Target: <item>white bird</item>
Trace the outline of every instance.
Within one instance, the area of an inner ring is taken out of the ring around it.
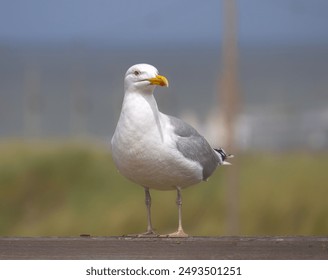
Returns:
[[[150,64],[138,64],[129,68],[125,75],[124,86],[125,93],[119,120],[111,142],[112,146],[112,155],[114,162],[120,173],[132,181],[144,187],[148,222],[147,230],[143,235],[155,235],[151,220],[151,198],[149,189],[166,190],[177,190],[178,222],[178,230],[166,236],[173,237],[184,237],[189,236],[183,231],[181,212],[182,203],[181,194],[182,189],[207,179],[219,165],[230,164],[225,159],[233,156],[225,153],[223,149],[214,150],[208,143],[194,128],[177,118],[161,113],[158,109],[153,93],[156,86],[168,86],[167,78],[158,74],[158,70]]]

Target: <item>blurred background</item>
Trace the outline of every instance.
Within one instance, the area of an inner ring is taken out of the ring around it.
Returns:
[[[185,231],[192,235],[328,235],[328,152],[328,2],[323,0],[212,0],[200,1],[192,0],[140,1],[118,0],[65,0],[47,1],[0,0],[0,236],[32,236],[55,235],[64,236],[84,234],[101,235],[118,235],[143,232],[146,228],[146,215],[143,189],[128,181],[119,174],[113,165],[110,152],[110,140],[119,116],[123,95],[123,80],[125,72],[131,65],[144,62],[155,65],[169,80],[170,88],[156,88],[156,98],[161,111],[181,118],[193,125],[216,147],[222,147],[235,154],[232,166],[219,168],[208,182],[186,189],[183,193],[183,220]],[[176,193],[152,191],[153,224],[159,233],[171,232],[177,225]]]

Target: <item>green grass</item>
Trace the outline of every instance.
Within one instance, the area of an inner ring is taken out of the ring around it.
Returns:
[[[94,235],[118,235],[142,232],[146,227],[146,218],[143,189],[122,177],[114,167],[109,150],[101,146],[83,144],[49,143],[37,143],[29,144],[17,142],[13,143],[0,143],[0,236],[68,236],[88,233]],[[227,173],[229,168],[236,168],[240,189],[238,202],[240,217],[240,235],[328,235],[328,186],[328,154],[312,154],[304,152],[294,153],[237,155],[232,166],[219,168],[208,182],[183,190],[183,220],[185,231],[192,235],[224,235],[227,222],[226,213]],[[161,233],[168,233],[177,227],[177,211],[175,203],[175,192],[166,192],[152,191],[153,202],[152,206],[154,227]]]

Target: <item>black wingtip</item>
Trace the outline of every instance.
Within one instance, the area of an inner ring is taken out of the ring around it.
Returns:
[[[222,161],[224,161],[228,158],[232,158],[235,156],[231,154],[227,154],[222,148],[218,149],[213,149],[220,154],[222,158]]]

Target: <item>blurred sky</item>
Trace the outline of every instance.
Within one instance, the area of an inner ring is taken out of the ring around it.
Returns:
[[[215,45],[220,42],[221,34],[222,0],[167,0],[163,1],[151,0],[140,0],[136,1],[128,0],[0,0],[0,44],[81,43],[96,45],[128,46],[159,45],[186,45],[190,44],[203,45]],[[239,39],[242,44],[312,44],[328,44],[328,0],[237,0],[239,15]]]

